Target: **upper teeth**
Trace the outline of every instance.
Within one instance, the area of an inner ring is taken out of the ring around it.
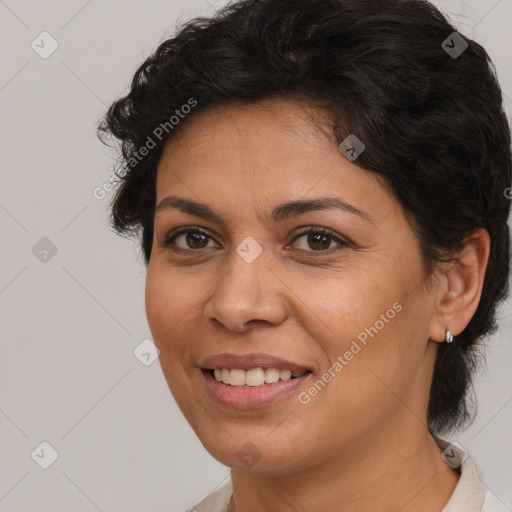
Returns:
[[[268,384],[276,382],[280,380],[285,381],[290,380],[292,376],[297,377],[303,375],[305,371],[292,372],[288,370],[281,370],[273,368],[264,369],[260,367],[246,371],[242,369],[225,369],[215,368],[214,373],[215,379],[220,382],[234,386],[259,386],[264,384]]]

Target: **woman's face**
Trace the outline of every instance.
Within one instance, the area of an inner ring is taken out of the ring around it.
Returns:
[[[434,312],[433,292],[426,290],[418,243],[401,208],[377,176],[356,166],[323,134],[296,103],[275,100],[253,105],[199,113],[184,122],[166,145],[157,172],[157,208],[152,251],[146,278],[146,313],[167,382],[181,410],[208,451],[225,465],[277,474],[337,461],[341,455],[357,457],[390,432],[399,436],[418,428],[423,429],[436,344],[430,341]],[[286,360],[290,365],[310,371],[300,378],[257,386],[259,378],[276,379],[276,371],[257,371],[258,366],[286,370],[287,363],[256,359],[209,364],[206,360],[221,353],[236,356],[266,355]],[[215,366],[238,369],[255,368],[252,372],[223,372],[235,385],[217,382],[209,370]],[[190,233],[175,234],[182,227],[190,227]],[[241,387],[244,377],[253,385]],[[321,208],[319,201],[332,200]]]

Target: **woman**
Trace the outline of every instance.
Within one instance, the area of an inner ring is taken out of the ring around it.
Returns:
[[[112,205],[112,224],[119,233],[139,233],[147,266],[146,312],[168,385],[184,416],[210,454],[231,469],[231,481],[191,509],[199,512],[306,511],[499,511],[463,449],[443,442],[439,435],[465,426],[472,417],[465,400],[482,338],[495,330],[495,308],[507,295],[509,244],[507,191],[511,183],[510,133],[502,105],[502,95],[484,48],[460,36],[435,7],[424,1],[378,0],[246,0],[235,2],[210,19],[194,19],[158,48],[136,71],[129,94],[113,103],[100,126],[101,136],[112,135],[122,143],[120,185]]]

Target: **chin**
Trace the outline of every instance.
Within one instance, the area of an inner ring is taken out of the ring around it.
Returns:
[[[255,428],[253,436],[246,428],[244,434],[238,435],[229,425],[226,430],[217,431],[214,436],[211,435],[212,431],[205,438],[199,430],[196,432],[203,445],[210,454],[223,465],[245,471],[266,474],[271,473],[272,475],[285,474],[296,469],[300,464],[301,455],[297,450],[297,444],[289,439],[285,442],[280,439],[270,439],[266,432],[262,433],[261,429]]]

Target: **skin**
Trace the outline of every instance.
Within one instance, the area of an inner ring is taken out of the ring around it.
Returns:
[[[268,100],[257,104],[202,111],[186,119],[166,145],[157,170],[157,205],[170,194],[206,204],[220,214],[222,223],[168,208],[155,215],[154,240],[146,281],[146,311],[153,338],[160,351],[160,362],[171,391],[184,415],[211,456],[230,467],[235,497],[230,512],[309,510],[430,512],[443,510],[460,476],[446,464],[426,425],[428,396],[438,344],[444,341],[447,327],[455,336],[464,329],[478,306],[490,247],[486,230],[475,231],[455,263],[439,265],[432,276],[426,276],[417,240],[401,207],[378,176],[357,166],[342,155],[335,143],[312,121],[327,122],[320,113],[286,100]],[[313,374],[299,391],[306,391],[350,346],[352,341],[398,301],[402,308],[307,405],[299,402],[295,393],[273,405],[245,411],[222,406],[209,397],[199,365],[205,357],[224,352],[239,354],[264,351],[312,368]],[[337,197],[364,211],[374,222],[335,208],[306,212],[272,224],[265,217],[275,206],[290,200]],[[197,226],[209,236],[204,239],[179,236],[169,248],[162,247],[167,236],[181,226]],[[250,265],[235,250],[250,235],[264,250]],[[324,246],[297,232],[306,227],[325,227],[348,246],[328,237]],[[250,440],[261,457],[251,468],[236,455]]]

